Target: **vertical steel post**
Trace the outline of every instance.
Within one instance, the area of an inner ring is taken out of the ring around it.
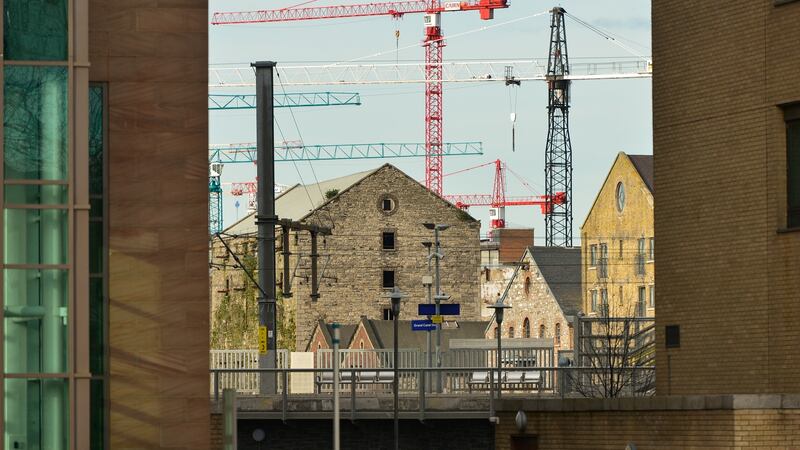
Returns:
[[[289,226],[283,224],[282,229],[282,249],[283,265],[282,298],[287,298],[292,296],[291,287],[290,264],[290,259],[291,253],[289,249],[290,241],[290,234],[291,230]]]
[[[318,263],[318,231],[311,231],[311,292],[310,296],[312,302],[316,302],[319,298]]]
[[[427,367],[431,368],[433,364],[433,346],[431,330],[426,331],[427,355]],[[424,242],[423,245],[425,245],[428,251],[427,260],[427,272],[429,278],[431,274],[431,266],[432,244],[431,242]],[[432,383],[429,381],[433,378],[430,371],[425,372],[425,379],[429,392],[432,392]],[[430,279],[428,279],[427,292],[427,304],[430,304],[432,299],[432,284],[430,284]],[[428,315],[428,320],[430,320],[432,316]]]
[[[237,414],[236,401],[237,393],[235,389],[223,389],[223,450],[237,450]]]
[[[334,332],[333,341],[333,405],[334,411],[333,422],[333,450],[340,450],[340,409],[339,400],[340,376],[339,363],[340,327],[338,323],[331,324]],[[351,375],[351,384],[354,384],[355,379]]]
[[[256,222],[258,233],[258,268],[259,280],[263,293],[259,292],[259,326],[267,329],[267,354],[259,354],[259,368],[276,368],[276,301],[275,228],[277,221],[275,210],[274,185],[275,181],[274,160],[274,97],[273,70],[277,63],[270,61],[262,61],[251,64],[256,70],[257,125],[257,156],[258,196]],[[260,390],[262,394],[276,394],[276,377],[274,372],[261,374]]]
[[[435,310],[437,318],[440,318],[441,313],[440,308],[441,296],[442,298],[440,275],[440,265],[441,251],[439,235],[439,227],[438,225],[434,227],[435,254],[436,258],[435,267],[435,274],[436,294],[434,299],[435,301]],[[435,348],[436,358],[436,367],[439,368],[442,366],[441,355],[441,330],[442,324],[438,323],[436,327],[436,344]],[[437,371],[436,378],[436,391],[441,392],[442,388],[441,377],[441,373]]]

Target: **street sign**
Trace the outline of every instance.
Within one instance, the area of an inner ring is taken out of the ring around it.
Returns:
[[[268,351],[267,338],[267,326],[260,326],[258,330],[258,349],[260,355],[266,355]]]
[[[412,320],[412,331],[432,331],[437,329],[437,326],[430,320]]]
[[[460,315],[460,304],[440,304],[440,315]],[[432,316],[436,314],[436,304],[418,304],[418,315],[425,316]]]

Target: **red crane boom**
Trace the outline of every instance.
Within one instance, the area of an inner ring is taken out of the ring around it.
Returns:
[[[441,12],[478,11],[482,20],[490,20],[494,18],[494,9],[509,8],[508,0],[481,0],[457,1],[423,0],[400,1],[317,7],[289,8],[240,12],[218,12],[213,15],[211,23],[216,25],[296,21],[386,15],[398,18],[410,13],[425,13],[425,33],[423,43],[425,50],[425,131],[426,153],[425,186],[436,194],[442,195],[443,159],[442,155],[443,129],[442,49],[446,46],[441,28]]]
[[[506,197],[506,190],[505,163],[498,159],[498,160],[452,173],[448,175],[464,172],[494,164],[495,172],[493,194],[473,194],[447,195],[443,197],[460,209],[467,209],[472,206],[490,206],[490,229],[496,229],[505,228],[505,207],[514,206],[537,206],[541,208],[541,212],[546,215],[551,213],[554,204],[564,204],[567,195],[563,192],[558,192],[553,197],[543,196]]]

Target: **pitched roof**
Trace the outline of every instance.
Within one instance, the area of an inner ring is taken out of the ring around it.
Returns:
[[[356,173],[308,185],[297,184],[280,194],[275,200],[276,215],[283,219],[299,220],[328,200],[325,196],[326,191],[335,190],[341,192],[362,180],[379,169],[370,170]],[[224,232],[235,235],[253,233],[257,231],[255,223],[255,212],[252,212],[226,229]]]
[[[628,155],[628,157],[652,194],[654,192],[653,160],[653,155]]]
[[[565,315],[575,315],[580,311],[582,294],[581,281],[581,248],[568,248],[535,246],[528,249],[532,258]]]
[[[331,347],[333,343],[333,329],[332,324],[327,323],[320,318],[317,323],[317,328],[321,331],[326,342]],[[340,328],[340,342],[346,345],[352,338],[357,326],[355,325],[342,325]],[[308,341],[306,350],[308,351],[312,341]],[[312,331],[312,338],[314,334]]]
[[[458,328],[442,328],[442,351],[448,351],[450,339],[483,339],[489,321],[467,321],[457,320]],[[375,348],[394,348],[393,321],[385,320],[363,319],[364,325]],[[399,348],[418,348],[423,350],[427,348],[426,332],[412,330],[410,320],[400,320],[398,326]]]

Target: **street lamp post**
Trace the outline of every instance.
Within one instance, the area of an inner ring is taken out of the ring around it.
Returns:
[[[401,292],[396,286],[388,295],[391,300],[391,308],[393,316],[394,330],[394,334],[393,377],[393,410],[394,432],[394,446],[395,450],[399,450],[399,362],[398,323],[400,312],[400,308],[401,300],[407,296]]]
[[[441,250],[441,244],[439,236],[439,232],[448,229],[451,225],[444,224],[424,223],[423,225],[428,229],[434,231],[434,242],[435,250],[431,256],[436,258],[435,265],[435,273],[436,295],[434,296],[435,304],[435,316],[438,320],[442,319],[440,310],[441,300],[446,300],[450,297],[443,294],[441,290],[440,265],[440,261],[444,256]],[[436,367],[439,368],[442,366],[441,352],[441,331],[442,323],[438,322],[436,329]],[[436,388],[437,392],[441,391],[441,373],[439,372],[437,376],[437,384]]]
[[[427,250],[427,275],[424,277],[423,284],[427,289],[427,304],[430,304],[432,299],[432,284],[431,269],[432,247],[433,242],[425,241],[421,243]],[[432,361],[432,337],[429,329],[426,333],[427,355],[427,368],[431,368],[433,366]],[[431,380],[430,371],[426,372],[426,388],[427,392],[432,392],[430,380]],[[432,317],[428,315],[427,317],[429,321]]]
[[[504,303],[502,299],[488,307],[495,310],[495,320],[497,324],[497,355],[496,359],[497,371],[497,398],[500,399],[501,395],[501,372],[502,330],[502,324],[505,310],[512,307]]]

